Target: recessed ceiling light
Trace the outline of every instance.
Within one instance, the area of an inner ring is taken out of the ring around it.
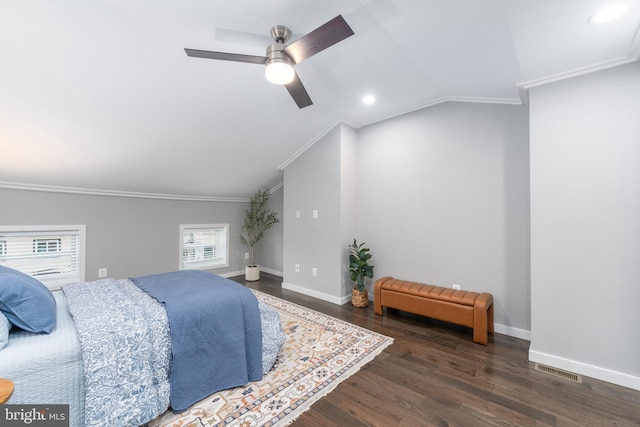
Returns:
[[[631,8],[632,4],[628,1],[618,2],[610,3],[606,5],[597,12],[590,17],[589,23],[595,25],[608,23],[613,21],[621,17],[628,12]]]
[[[376,98],[372,95],[365,95],[362,99],[362,103],[366,105],[370,105],[374,103],[375,103]]]

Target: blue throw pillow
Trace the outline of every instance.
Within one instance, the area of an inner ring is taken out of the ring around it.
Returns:
[[[12,326],[12,325],[8,320],[4,314],[0,310],[0,351],[8,344],[8,340],[9,332]]]
[[[56,304],[54,296],[48,288],[36,279],[19,271],[0,265],[0,310],[12,324],[24,330],[36,333],[44,332],[49,333],[56,327]]]

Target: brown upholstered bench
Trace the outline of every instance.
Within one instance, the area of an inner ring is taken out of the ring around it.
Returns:
[[[473,328],[473,341],[487,346],[489,332],[494,333],[493,304],[492,294],[486,293],[469,292],[413,282],[398,280],[391,277],[383,277],[375,282],[374,289],[374,310],[376,314],[383,315],[383,307],[388,307],[468,327]]]

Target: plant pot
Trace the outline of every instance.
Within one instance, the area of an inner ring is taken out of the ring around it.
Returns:
[[[352,290],[352,297],[351,301],[353,306],[358,307],[367,307],[369,303],[368,294],[368,293],[366,289],[361,292],[356,288],[354,287]]]
[[[245,280],[248,281],[258,281],[260,278],[260,269],[259,265],[254,265],[256,266],[246,266],[245,269]]]

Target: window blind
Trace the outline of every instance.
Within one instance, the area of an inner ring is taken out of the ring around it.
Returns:
[[[222,224],[220,225],[181,225],[181,256],[180,269],[204,269],[228,266],[228,224]]]
[[[84,281],[84,261],[83,257],[84,233],[84,226],[79,226],[72,228],[58,228],[54,226],[43,227],[39,226],[21,226],[17,227],[0,227],[0,264],[15,269],[32,276],[51,288],[56,288],[63,284]]]

